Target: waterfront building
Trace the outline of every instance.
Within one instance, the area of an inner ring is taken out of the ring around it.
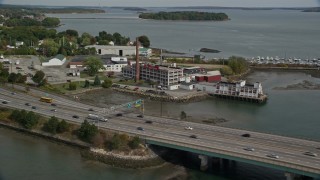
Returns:
[[[175,67],[170,67],[157,65],[145,64],[140,64],[140,79],[143,80],[156,82],[160,86],[168,88],[170,90],[178,89],[180,80],[183,76],[183,70],[179,68]],[[132,79],[135,77],[136,73],[136,67],[134,63],[133,65],[129,65],[125,67],[122,69],[123,77]]]

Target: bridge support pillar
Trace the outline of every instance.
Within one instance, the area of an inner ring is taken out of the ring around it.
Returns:
[[[206,171],[208,168],[208,156],[202,155],[200,155],[198,156],[201,161],[200,170],[202,171]]]
[[[287,172],[285,172],[284,175],[286,176],[286,180],[294,180],[295,176],[295,174]]]

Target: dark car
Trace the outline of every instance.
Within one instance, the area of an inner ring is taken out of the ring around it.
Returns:
[[[145,121],[145,123],[152,124],[153,122],[149,120]]]
[[[121,113],[117,113],[116,116],[119,117],[124,115]]]
[[[16,67],[16,69],[23,69],[20,67]]]
[[[56,104],[52,103],[51,102],[51,106],[58,106]]]
[[[30,103],[25,103],[26,106],[30,106]]]
[[[89,107],[88,111],[94,111],[94,109],[90,108]]]
[[[145,131],[144,130],[144,128],[140,127],[138,127],[137,130]]]
[[[80,117],[78,115],[74,115],[71,117],[78,119]]]
[[[250,137],[252,136],[248,133],[244,133],[246,134],[242,134],[242,137]]]
[[[32,109],[37,109],[36,106],[32,106]]]
[[[143,115],[138,115],[137,117],[141,118],[145,117]]]
[[[12,95],[16,95],[16,93],[15,92],[11,92]]]
[[[197,138],[197,136],[195,135],[191,135],[190,138],[198,139]]]
[[[3,104],[8,104],[8,102],[6,101],[2,101]]]

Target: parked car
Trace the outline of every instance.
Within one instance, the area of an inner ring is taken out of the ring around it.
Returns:
[[[93,108],[89,108],[88,111],[94,111],[94,109]]]
[[[12,95],[16,95],[16,93],[15,92],[11,92]]]
[[[148,120],[146,121],[144,122],[150,124],[154,123],[150,120]]]
[[[56,112],[57,110],[56,109],[52,109],[51,111]]]
[[[119,117],[124,115],[121,113],[117,113],[116,116]]]
[[[138,127],[137,130],[145,131],[144,130],[144,128],[140,127]]]
[[[145,117],[143,115],[138,115],[137,117],[141,118]]]
[[[58,106],[56,104],[52,103],[51,102],[51,106]]]
[[[22,68],[17,66],[16,69],[22,69]]]
[[[32,109],[37,109],[37,107],[36,106],[32,106]]]
[[[8,104],[8,101],[2,101],[3,104]]]
[[[136,87],[132,90],[136,91],[140,88],[138,87]]]
[[[193,130],[193,128],[191,127],[185,127],[186,130]]]
[[[30,103],[25,103],[26,106],[30,106]]]

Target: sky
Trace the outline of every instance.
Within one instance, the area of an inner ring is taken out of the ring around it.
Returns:
[[[0,4],[5,4],[28,5],[37,5],[60,6],[109,6],[122,6],[143,7],[159,7],[182,6],[214,6],[237,7],[313,7],[320,6],[320,0],[0,0]]]

